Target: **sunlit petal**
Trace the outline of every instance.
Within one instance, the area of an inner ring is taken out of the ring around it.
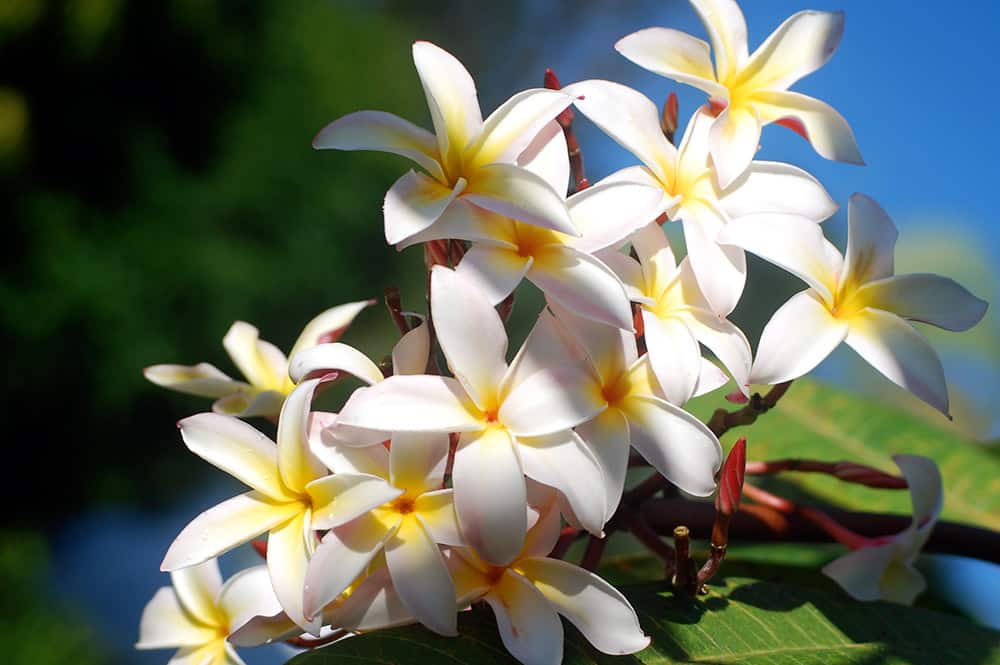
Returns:
[[[403,335],[393,348],[392,354],[393,373],[399,375],[415,375],[424,374],[427,368],[431,344],[429,326],[425,318],[419,317],[420,323]]]
[[[321,344],[304,350],[292,356],[289,371],[292,380],[297,383],[308,377],[335,372],[345,372],[371,385],[379,382],[384,378],[379,367],[360,351],[346,344],[336,343]]]
[[[563,650],[563,629],[561,621],[544,596],[524,578],[511,571],[507,571],[493,588],[484,598],[494,612],[502,641],[509,652],[523,663],[531,665],[558,665],[562,662]]]
[[[495,163],[477,169],[464,198],[478,206],[516,220],[561,232],[573,236],[580,235],[574,227],[565,203],[565,194],[558,192],[542,177],[526,169],[511,164]]]
[[[748,58],[747,29],[744,17],[737,3],[733,0],[690,0],[708,32],[714,50],[717,76],[719,81],[725,81],[737,72],[745,65]]]
[[[441,155],[446,161],[450,152],[458,154],[482,128],[482,118],[475,85],[471,76],[465,68],[454,56],[433,44],[425,41],[416,41],[412,49],[413,59],[427,99]]]
[[[446,186],[430,177],[414,171],[409,171],[397,180],[388,191],[385,197],[383,206],[386,241],[391,245],[397,244],[426,229],[439,219],[445,210],[466,187],[466,181],[460,177],[453,187]]]
[[[718,236],[725,227],[724,213],[703,201],[686,205],[682,209],[683,225],[689,260],[701,291],[715,313],[725,317],[736,307],[744,289],[746,277],[746,258],[741,248],[719,243]]]
[[[214,626],[195,622],[183,609],[173,588],[169,587],[160,587],[144,608],[140,622],[139,639],[136,649],[156,649],[207,644],[218,636]]]
[[[222,578],[217,560],[211,559],[200,564],[171,572],[171,581],[183,608],[199,621],[208,625],[225,625],[226,617],[221,614],[217,605],[217,598],[223,586]]]
[[[481,166],[498,162],[513,162],[532,142],[543,128],[573,102],[573,98],[564,92],[540,88],[527,90],[517,93],[498,108],[485,120],[480,136],[476,142],[467,149],[466,158],[471,166]]]
[[[710,54],[709,44],[688,34],[670,28],[652,27],[635,32],[621,39],[615,44],[615,48],[620,54],[641,67],[679,82],[699,88],[711,96],[724,97],[726,89],[716,81]]]
[[[486,296],[490,303],[495,305],[512,293],[532,265],[532,256],[523,256],[514,250],[486,245],[475,245],[464,255],[455,272],[474,285]]]
[[[642,313],[648,357],[658,383],[668,401],[679,406],[684,405],[693,396],[701,370],[701,352],[697,342],[685,321],[677,317],[660,318],[656,314],[644,309]]]
[[[873,308],[889,311],[903,318],[933,325],[952,331],[964,331],[976,325],[984,316],[989,304],[976,297],[958,283],[948,278],[931,274],[918,273],[894,276],[868,283],[859,289],[856,296],[858,300]]]
[[[297,386],[287,398],[280,414],[277,431],[278,466],[284,486],[299,494],[303,493],[308,483],[326,474],[326,469],[309,449],[308,434],[308,424],[313,394],[321,380],[313,379],[304,382]]]
[[[629,446],[629,432],[627,422],[622,413],[617,408],[609,408],[595,418],[577,427],[576,431],[587,444],[600,465],[603,475],[603,485],[605,492],[605,507],[604,520],[609,519],[618,506],[623,492],[628,468]]]
[[[392,486],[384,479],[376,476],[354,473],[338,473],[311,482],[307,487],[313,506],[313,525],[315,529],[330,529],[343,525],[376,508],[397,498],[403,494],[403,490]]]
[[[719,202],[730,218],[762,213],[778,213],[795,215],[819,222],[827,219],[837,211],[838,206],[816,178],[799,168],[783,163],[754,161],[744,173],[734,181],[724,193]]]
[[[383,431],[426,431],[435,432],[468,431],[480,429],[482,425],[478,416],[469,409],[474,408],[458,380],[438,376],[420,375],[416,376],[394,376],[372,387],[354,392],[338,416],[337,424]]]
[[[440,488],[442,484],[449,447],[449,435],[445,433],[415,433],[395,432],[392,436],[390,452],[390,482],[394,487],[405,489],[408,494],[415,495]]]
[[[593,384],[591,376],[583,367],[569,366],[539,371],[515,386],[500,407],[498,419],[517,436],[541,436],[572,427],[592,418],[604,408],[606,403],[601,396],[579,388]]]
[[[630,235],[660,215],[665,209],[666,195],[658,182],[653,186],[645,182],[609,181],[603,180],[571,196],[567,201],[571,218],[581,237],[568,239],[567,244],[583,252],[590,254],[606,248],[615,248],[623,244]]]
[[[385,544],[386,561],[397,593],[400,599],[416,619],[432,630],[444,635],[457,635],[455,589],[438,546],[428,535],[420,521],[413,516],[403,518],[399,528]]]
[[[250,390],[250,386],[243,382],[235,381],[209,363],[201,363],[191,366],[171,364],[161,364],[148,367],[143,370],[143,374],[151,383],[183,393],[205,397],[215,398],[222,397],[240,391]]]
[[[624,287],[615,273],[597,258],[566,246],[553,245],[536,252],[534,261],[528,269],[527,277],[550,298],[583,317],[630,331],[633,327],[631,307]]]
[[[230,631],[234,631],[256,616],[271,616],[283,611],[274,591],[269,573],[265,564],[241,570],[228,580],[222,588],[218,597],[219,605],[227,617]],[[275,638],[282,633],[274,633]]]
[[[223,340],[223,346],[241,372],[253,386],[258,388],[279,390],[284,386],[287,375],[287,359],[283,353],[273,345],[259,339],[259,333],[256,327],[241,321],[233,323]]]
[[[831,106],[817,99],[796,92],[760,91],[753,94],[751,102],[758,113],[762,123],[766,124],[781,119],[788,119],[795,122],[818,154],[828,159],[860,165],[865,164],[852,131],[846,120]]]
[[[318,635],[321,623],[318,617],[312,620],[307,619],[303,611],[303,592],[309,560],[310,548],[306,540],[314,538],[311,529],[309,511],[300,511],[295,517],[271,530],[268,538],[267,565],[274,591],[286,614],[301,627],[314,635]]]
[[[454,546],[462,546],[466,544],[461,534],[454,506],[453,489],[441,489],[424,493],[415,500],[414,511],[435,542],[445,545]]]
[[[752,55],[741,72],[739,85],[752,89],[785,90],[801,78],[817,70],[829,60],[839,45],[844,31],[844,12],[825,12],[808,10],[798,12],[784,21]]]
[[[730,186],[749,166],[758,148],[761,131],[761,119],[755,107],[748,105],[730,105],[720,114],[712,125],[709,136],[712,159],[718,179],[719,186],[724,189]]]

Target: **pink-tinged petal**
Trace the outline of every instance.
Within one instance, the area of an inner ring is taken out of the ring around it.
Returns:
[[[643,632],[636,614],[626,598],[610,584],[593,573],[567,562],[556,559],[537,557],[522,560],[518,564],[518,569],[552,605],[578,629],[591,644],[601,652],[614,655],[623,655],[637,652],[648,646],[651,640]]]
[[[702,358],[701,369],[693,397],[695,397],[712,392],[725,385],[729,382],[729,376],[710,361]],[[745,386],[740,386],[740,390],[746,390]]]
[[[456,618],[455,588],[439,549],[415,515],[403,519],[398,530],[385,544],[386,559],[395,589],[401,601],[418,621],[439,634],[452,636],[457,635]]]
[[[486,294],[458,273],[442,266],[434,266],[431,275],[431,309],[437,337],[449,367],[479,407],[484,410],[495,408],[491,403],[507,369],[506,358],[508,340],[503,323]]]
[[[523,544],[526,530],[526,492],[523,474],[509,434],[501,428],[491,428],[479,433],[463,435],[454,463],[453,478],[455,507],[464,539],[480,553],[483,558],[497,565],[505,565],[517,556]]]
[[[744,17],[737,3],[733,0],[691,0],[709,35],[714,51],[717,77],[718,81],[726,81],[742,69],[748,60],[747,31]]]
[[[878,371],[895,383],[950,417],[947,387],[942,366],[936,353],[927,340],[908,323],[897,315],[880,310],[865,309],[852,317],[849,323],[850,330],[845,342]]]
[[[561,665],[563,654],[564,631],[559,617],[546,599],[528,580],[508,569],[500,580],[483,599],[489,604],[495,615],[500,636],[507,650],[520,661],[528,665]]]
[[[607,383],[613,381],[630,367],[638,356],[634,334],[621,329],[609,326],[578,316],[570,310],[550,301],[549,306],[555,315],[558,328],[563,336],[567,336],[579,346],[590,362],[602,382]],[[547,366],[556,367],[560,363],[550,362]],[[602,386],[596,386],[599,391]]]
[[[512,163],[534,140],[543,128],[573,102],[573,97],[561,91],[540,88],[527,90],[516,94],[494,111],[485,121],[479,138],[466,152],[467,163],[474,167],[500,162]]]
[[[529,521],[534,518],[534,522],[529,528],[520,558],[535,556],[547,556],[554,548],[560,536],[562,525],[560,517],[560,505],[559,494],[552,488],[527,478],[529,509]]]
[[[416,376],[394,376],[374,386],[354,392],[340,413],[332,430],[335,436],[339,425],[375,430],[390,431],[437,432],[470,431],[481,429],[482,423],[463,387],[457,380],[438,376],[420,375]]]
[[[285,398],[284,393],[274,390],[259,391],[252,389],[248,391],[241,391],[216,400],[212,405],[212,411],[220,415],[244,418],[260,416],[260,417],[277,418]]]
[[[414,63],[426,96],[437,138],[440,153],[445,161],[451,161],[451,157],[458,157],[467,144],[480,132],[483,123],[474,81],[468,71],[453,55],[429,42],[419,41],[414,43],[412,50]]]
[[[848,323],[834,317],[813,291],[807,290],[795,295],[777,310],[765,327],[761,336],[749,381],[755,384],[775,384],[801,377],[813,369],[829,355],[848,335]]]
[[[932,274],[916,273],[889,277],[866,284],[857,291],[856,298],[867,306],[891,312],[906,319],[930,324],[951,331],[964,331],[976,325],[984,316],[988,307],[988,303],[976,297],[958,283],[948,278]]]
[[[495,305],[503,300],[514,291],[532,265],[533,257],[520,255],[516,250],[485,245],[475,245],[464,256],[454,271],[482,292],[491,304]]]
[[[297,494],[304,493],[307,484],[316,479],[326,475],[326,469],[310,450],[308,438],[308,425],[313,394],[321,380],[315,379],[303,382],[294,389],[285,401],[278,421],[277,434],[278,466],[284,485]]]
[[[441,217],[446,208],[465,190],[467,182],[460,177],[453,187],[448,187],[430,177],[414,171],[410,171],[396,181],[386,194],[383,207],[384,214],[385,236],[388,244],[393,245],[400,243],[425,230]]]
[[[274,592],[286,614],[305,631],[318,636],[321,624],[320,617],[309,620],[303,612],[303,589],[305,584],[311,546],[306,541],[314,538],[311,528],[309,511],[304,510],[291,519],[271,530],[268,537],[267,566]]]
[[[939,517],[943,504],[943,483],[940,471],[934,461],[926,457],[914,455],[901,455],[893,455],[893,460],[900,469],[907,482],[913,509],[913,525],[917,528],[933,525]]]
[[[426,320],[423,316],[419,316],[420,323],[401,337],[392,350],[393,373],[399,375],[419,375],[426,373],[430,351],[430,336],[429,327]]]
[[[633,395],[622,401],[622,410],[629,421],[630,443],[653,467],[683,491],[696,496],[709,496],[716,489],[715,475],[722,463],[723,453],[719,441],[703,423],[686,411],[652,395]]]
[[[513,388],[499,409],[498,420],[518,436],[542,436],[570,428],[588,420],[604,409],[606,404],[602,396],[584,388],[593,385],[592,375],[582,367],[569,366],[542,370],[533,374]]]
[[[605,503],[594,496],[596,488],[602,486],[604,480],[601,465],[579,436],[570,429],[539,437],[516,437],[516,443],[524,474],[536,481],[559,490],[565,498],[582,527],[594,535],[601,535],[606,518]]]
[[[439,149],[434,135],[406,120],[389,113],[378,111],[359,111],[342,117],[325,126],[313,139],[312,146],[317,149],[358,150],[374,150],[396,154],[407,157],[426,170],[433,177],[440,180],[446,179],[439,161]]]
[[[243,382],[235,381],[209,363],[201,363],[191,366],[171,364],[161,364],[148,367],[143,370],[144,377],[154,384],[183,393],[204,397],[217,398],[229,395],[235,392],[252,390],[250,386]]]
[[[354,582],[395,531],[398,524],[386,524],[370,515],[365,515],[349,523],[331,530],[325,535],[310,559],[304,583],[303,608],[306,616],[316,616]]]
[[[405,489],[408,495],[414,496],[429,491],[438,489],[442,486],[449,447],[449,435],[445,433],[415,433],[395,432],[392,436],[390,452],[390,481],[394,487]]]
[[[574,104],[583,114],[620,145],[640,159],[654,174],[661,183],[673,183],[676,165],[677,151],[661,132],[659,112],[654,103],[638,91],[614,82],[602,80],[589,80],[569,85],[563,90],[577,98]]]
[[[414,512],[427,530],[434,542],[450,546],[462,546],[467,545],[461,535],[456,512],[454,506],[453,489],[440,489],[424,493],[415,499]]]
[[[403,495],[403,490],[392,486],[381,477],[355,473],[338,473],[311,482],[307,488],[313,507],[312,523],[315,529],[324,530],[341,526]]]
[[[844,31],[844,12],[799,11],[784,21],[751,56],[745,68],[740,74],[740,85],[752,89],[785,90],[800,79],[817,70],[829,60],[839,45]]]
[[[662,318],[644,308],[642,312],[648,356],[652,370],[665,397],[673,404],[683,406],[694,395],[701,369],[701,352],[697,342],[688,326],[683,319],[673,316]]]
[[[608,408],[595,418],[577,427],[576,431],[587,444],[600,465],[603,476],[603,485],[605,492],[605,521],[611,517],[617,508],[623,492],[628,468],[629,448],[629,432],[627,422],[622,413],[617,408]]]
[[[837,211],[838,206],[816,178],[799,168],[784,163],[753,161],[749,167],[724,193],[720,201],[722,207],[730,218],[763,213],[778,213],[800,216],[819,223],[826,220]]]
[[[884,545],[859,549],[851,552],[825,565],[820,572],[832,579],[852,597],[862,601],[873,601],[882,599],[881,578],[890,565],[896,554],[897,543],[889,543]]]
[[[898,235],[898,231],[886,212],[876,201],[862,194],[856,193],[850,197],[848,212],[848,239],[844,265],[840,281],[841,285],[850,282],[857,285],[894,276],[894,250]]]
[[[254,387],[261,389],[281,390],[287,380],[287,359],[283,353],[273,345],[259,339],[259,333],[257,328],[245,322],[238,321],[233,323],[223,340],[223,346],[241,372]]]
[[[144,608],[140,622],[139,640],[135,646],[139,649],[158,649],[202,645],[217,638],[216,626],[194,622],[181,605],[172,587],[160,587]]]
[[[535,173],[540,176],[558,193],[567,192],[569,188],[570,172],[568,149],[564,133],[560,125],[554,120],[550,120],[541,130],[517,158],[517,165]]]
[[[620,39],[614,46],[619,53],[637,65],[655,73],[702,90],[714,97],[725,97],[726,89],[716,81],[710,54],[709,44],[688,34],[669,28],[653,27],[638,31]]]
[[[366,308],[374,304],[375,300],[364,300],[340,305],[329,309],[316,316],[303,329],[289,354],[289,358],[294,357],[297,352],[323,343],[335,342],[351,324],[358,314]]]
[[[761,214],[747,216],[732,220],[720,233],[717,239],[720,243],[736,245],[781,268],[800,278],[819,293],[828,302],[833,302],[842,262],[838,252],[824,237],[820,226],[805,218],[788,215]]]
[[[582,317],[629,331],[633,330],[632,314],[628,294],[616,274],[599,259],[567,246],[552,245],[536,252],[532,263],[527,272],[527,277],[551,299],[570,309]]]
[[[242,570],[226,581],[219,594],[219,605],[227,616],[230,632],[234,631],[256,616],[273,616],[283,611],[275,594],[266,565],[259,565]]]
[[[725,190],[749,167],[758,148],[761,131],[761,120],[755,107],[748,105],[730,105],[717,117],[711,128],[709,137],[712,160],[716,171],[719,186]]]
[[[403,603],[392,583],[389,572],[386,568],[381,568],[370,573],[352,593],[332,610],[324,612],[324,622],[353,631],[368,631],[413,623],[417,620]]]
[[[211,413],[203,413],[183,419],[178,423],[184,443],[195,454],[253,488],[278,501],[292,500],[293,496],[282,481],[278,471],[278,449],[270,439],[250,425],[238,419]]]
[[[322,344],[308,348],[292,356],[288,372],[296,384],[309,377],[316,377],[335,372],[344,372],[360,379],[370,385],[380,382],[383,378],[381,370],[366,356],[355,348],[337,341],[336,343]]]
[[[573,236],[578,236],[566,207],[564,194],[558,192],[542,177],[526,169],[511,164],[495,163],[476,169],[464,198],[474,204],[501,215],[533,225],[557,231]]]
[[[291,518],[303,509],[299,502],[275,503],[260,492],[252,491],[227,500],[203,512],[185,527],[170,546],[161,565],[162,571],[172,571],[201,563],[243,544]]]
[[[624,243],[628,237],[664,212],[668,199],[660,184],[655,182],[651,185],[643,182],[611,181],[602,181],[571,196],[566,202],[574,225],[582,237],[567,239],[567,244],[589,255],[605,248],[616,248]]]
[[[461,197],[452,202],[441,215],[438,220],[425,230],[411,236],[397,245],[399,250],[428,241],[443,239],[456,239],[516,250],[514,225],[514,221],[504,216],[477,206]]]
[[[171,577],[172,584],[183,608],[197,620],[208,625],[225,625],[226,617],[221,614],[217,602],[217,598],[222,588],[223,583],[217,560],[211,559],[200,564],[172,572]]]
[[[691,309],[687,317],[690,331],[698,341],[714,353],[732,375],[738,386],[747,385],[752,363],[752,355],[749,343],[743,332],[736,326],[727,320],[704,310]]]
[[[746,257],[741,247],[719,244],[718,237],[726,225],[724,213],[703,201],[685,205],[682,210],[683,226],[689,260],[699,287],[713,311],[720,316],[726,316],[735,308],[741,297],[746,281]]]
[[[854,134],[846,120],[831,106],[820,100],[796,92],[760,91],[753,94],[750,102],[757,111],[763,124],[780,121],[790,121],[796,132],[805,137],[817,153],[827,159],[859,165],[865,165],[858,147]]]

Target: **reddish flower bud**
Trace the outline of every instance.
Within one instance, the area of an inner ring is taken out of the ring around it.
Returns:
[[[560,90],[562,87],[558,78],[551,68],[546,68],[544,76],[544,87],[553,90]],[[573,122],[574,116],[572,106],[569,106],[556,117],[557,122],[565,129]]]
[[[669,141],[673,142],[678,126],[678,118],[679,108],[678,99],[676,93],[671,92],[664,104],[661,117],[661,129]]]
[[[262,558],[266,559],[267,555],[267,541],[258,539],[251,541],[251,544],[256,553]]]
[[[746,439],[742,436],[734,445],[722,466],[720,474],[719,489],[716,499],[716,510],[723,515],[730,516],[736,513],[739,507],[743,490],[746,464]]]
[[[745,404],[749,402],[749,398],[742,392],[737,390],[725,395],[726,402],[727,401],[734,404]]]

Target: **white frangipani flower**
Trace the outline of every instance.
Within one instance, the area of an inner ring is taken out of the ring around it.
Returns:
[[[926,457],[910,455],[897,455],[893,458],[907,482],[913,507],[913,522],[906,530],[878,541],[885,541],[853,551],[823,567],[822,572],[835,581],[851,596],[862,601],[884,600],[909,605],[926,589],[926,580],[914,566],[914,562],[929,538],[941,512],[943,501],[943,486],[940,473],[935,463]]]
[[[724,318],[713,313],[697,285],[689,259],[685,258],[678,266],[666,237],[658,224],[653,223],[632,236],[632,243],[640,262],[619,253],[603,256],[624,281],[633,300],[640,304],[646,345],[651,367],[664,393],[670,402],[682,407],[696,393],[703,366],[699,342],[709,348],[730,371],[738,386],[744,391],[749,375],[752,359],[749,343],[740,329]]]
[[[427,98],[435,130],[435,135],[393,114],[377,111],[359,111],[343,117],[324,127],[312,142],[316,149],[375,150],[394,153],[413,159],[427,174],[411,171],[399,178],[386,195],[384,209],[386,241],[393,246],[432,226],[456,200],[462,200],[524,222],[576,235],[564,203],[565,191],[556,192],[543,178],[515,164],[518,158],[531,145],[542,128],[570,104],[573,99],[559,90],[529,89],[513,96],[483,121],[473,79],[461,63],[450,54],[429,42],[417,41],[413,46],[413,59]],[[471,218],[464,223],[475,224]]]
[[[340,305],[323,312],[307,324],[297,339],[288,357],[274,345],[259,339],[258,328],[241,321],[235,322],[224,337],[222,345],[248,382],[234,380],[207,362],[191,366],[163,364],[146,367],[144,376],[153,383],[179,392],[217,399],[212,408],[214,412],[242,417],[260,416],[277,417],[285,399],[295,386],[289,376],[288,358],[300,351],[324,342],[335,341],[351,323],[360,311],[374,302],[369,300]]]
[[[844,17],[842,12],[800,11],[783,22],[752,55],[748,54],[747,31],[744,17],[735,0],[691,0],[709,35],[715,55],[714,71],[708,43],[675,29],[655,27],[642,30],[622,38],[614,47],[625,57],[644,68],[679,82],[699,88],[710,96],[710,105],[721,112],[712,124],[710,140],[712,156],[721,186],[726,187],[737,179],[750,163],[758,147],[762,125],[774,122],[788,126],[808,140],[819,154],[827,159],[863,165],[853,133],[845,119],[829,105],[817,99],[788,90],[795,82],[818,69],[828,61],[838,46],[843,33]]]
[[[603,653],[620,655],[638,652],[649,645],[651,639],[643,633],[636,614],[626,598],[610,584],[593,573],[564,561],[547,557],[557,541],[560,530],[559,510],[552,499],[537,515],[537,520],[528,533],[523,549],[507,565],[497,566],[485,561],[470,549],[450,549],[448,558],[459,599],[467,603],[483,600],[493,609],[502,641],[512,655],[526,665],[560,665],[563,657],[563,628],[559,615],[570,621],[593,646]]]
[[[734,309],[742,294],[746,278],[746,258],[741,248],[718,243],[718,236],[730,220],[752,214],[792,214],[819,222],[832,215],[838,208],[822,186],[808,173],[790,165],[772,162],[752,162],[742,177],[721,191],[714,177],[713,160],[709,160],[710,130],[714,119],[703,111],[695,112],[687,126],[678,150],[663,135],[656,106],[647,97],[628,87],[608,81],[590,80],[568,86],[564,89],[577,97],[575,103],[579,110],[616,141],[640,159],[644,165],[623,169],[604,180],[639,183],[659,189],[663,192],[659,205],[650,211],[647,222],[665,212],[670,220],[682,221],[689,259],[700,288],[715,313],[725,317]]]
[[[198,565],[171,573],[172,586],[160,588],[146,606],[142,615],[137,650],[175,648],[179,649],[169,663],[202,665],[243,665],[243,661],[226,638],[255,616],[273,614],[281,609],[274,594],[266,567],[258,566],[242,570],[223,584],[217,560],[211,559]],[[272,630],[259,632],[256,642],[245,642],[243,646],[256,646],[280,634]]]
[[[875,201],[861,194],[852,195],[849,206],[849,226],[846,256],[842,256],[823,236],[819,228],[794,219],[742,220],[728,226],[722,240],[733,242],[802,278],[811,288],[796,295],[776,311],[762,333],[749,382],[772,384],[791,380],[810,372],[843,341],[882,374],[948,416],[949,410],[947,387],[939,358],[928,342],[908,321],[916,321],[959,332],[979,323],[988,305],[949,278],[923,273],[894,275],[894,248],[898,233],[891,219]],[[761,222],[771,228],[771,234],[760,234]]]
[[[461,432],[453,472],[456,511],[464,538],[487,559],[501,565],[513,559],[521,549],[526,531],[526,475],[563,493],[583,526],[595,534],[603,527],[604,502],[593,500],[593,489],[602,483],[601,469],[593,455],[570,428],[593,417],[602,407],[578,390],[587,380],[582,367],[547,365],[543,371],[520,371],[521,366],[538,366],[523,359],[540,357],[528,341],[510,366],[506,363],[507,337],[503,324],[485,294],[453,271],[436,265],[431,276],[431,310],[437,338],[455,378],[436,376],[396,376],[355,392],[341,411],[332,432],[343,425],[395,432]]]

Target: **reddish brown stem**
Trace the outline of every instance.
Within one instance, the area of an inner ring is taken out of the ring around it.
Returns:
[[[708,428],[719,438],[731,429],[740,426],[750,425],[761,415],[775,406],[789,388],[792,382],[790,381],[774,385],[766,395],[762,396],[756,393],[751,397],[747,405],[740,409],[731,412],[724,409],[717,409],[707,424]]]
[[[557,541],[555,546],[552,551],[548,556],[552,558],[562,559],[572,545],[582,534],[578,529],[568,526],[563,528]]]
[[[607,538],[601,538],[591,535],[588,542],[582,559],[580,565],[584,569],[592,571],[596,570],[607,543]]]
[[[814,460],[796,459],[781,459],[783,460],[748,462],[746,469],[747,473],[753,475],[769,475],[787,471],[828,474],[846,482],[882,489],[907,489],[907,484],[905,479],[881,471],[872,467],[851,462],[826,462]]]
[[[746,484],[743,489],[745,496],[761,504],[788,515],[799,515],[824,531],[834,539],[848,547],[855,549],[872,544],[870,539],[854,532],[838,522],[822,511],[806,507],[801,507],[793,502],[751,485]]]
[[[387,287],[384,291],[384,297],[385,303],[392,319],[400,333],[404,335],[411,329],[405,315],[402,313],[401,297],[398,287]]]
[[[574,115],[571,105],[558,115],[556,119],[563,131],[567,146],[573,185],[571,194],[588,188],[590,184],[586,177],[581,149],[572,127]],[[545,87],[554,90],[562,89],[559,80],[552,69],[546,69],[544,80]]]

